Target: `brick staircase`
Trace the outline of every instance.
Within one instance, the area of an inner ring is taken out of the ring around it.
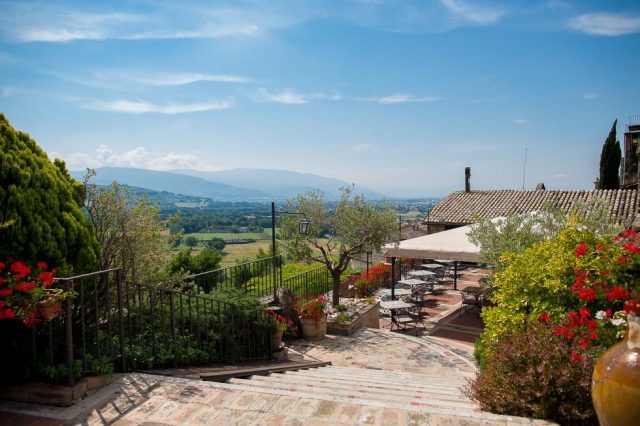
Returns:
[[[266,376],[253,376],[248,379],[229,379],[227,389],[285,395],[294,397],[315,399],[334,402],[356,404],[384,408],[452,415],[477,416],[479,409],[477,405],[462,395],[460,389],[465,383],[464,379],[391,371],[328,366],[304,370],[294,371]]]

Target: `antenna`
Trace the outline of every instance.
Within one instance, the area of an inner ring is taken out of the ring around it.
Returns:
[[[526,165],[528,148],[525,148],[524,162],[523,169],[523,177],[522,188],[524,191],[525,187],[526,167]]]

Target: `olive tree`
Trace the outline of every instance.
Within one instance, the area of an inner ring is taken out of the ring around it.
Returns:
[[[298,215],[282,214],[282,226],[281,237],[295,253],[305,253],[310,259],[324,264],[332,277],[333,287],[332,301],[335,307],[339,304],[339,289],[341,273],[345,271],[354,256],[379,249],[384,243],[393,241],[397,235],[396,214],[389,206],[376,207],[373,203],[367,202],[363,195],[352,195],[352,188],[343,188],[341,198],[335,207],[330,211],[323,192],[315,191],[300,195],[287,203],[286,211],[303,213],[310,222],[308,234],[304,235],[298,233]],[[321,254],[315,257],[311,256],[310,248]],[[321,230],[329,230],[328,234],[323,234]]]
[[[85,206],[89,220],[93,226],[101,247],[100,264],[101,270],[122,267],[122,279],[142,282],[161,277],[170,256],[170,250],[168,242],[164,240],[161,234],[166,225],[161,221],[157,207],[151,204],[146,197],[138,197],[130,193],[128,189],[114,182],[109,187],[103,187],[92,184],[90,180],[96,172],[88,168],[84,181],[86,194]]]

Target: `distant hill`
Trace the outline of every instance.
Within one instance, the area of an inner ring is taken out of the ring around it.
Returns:
[[[209,198],[215,201],[265,201],[290,199],[301,193],[317,189],[324,191],[329,200],[337,200],[340,196],[340,188],[351,185],[348,182],[316,175],[282,170],[237,169],[215,172],[206,172],[191,170],[158,171],[134,168],[110,167],[97,168],[93,182],[100,185],[108,185],[114,180],[122,184],[157,191],[162,191],[191,196]],[[378,200],[389,197],[365,188],[355,186],[355,194],[363,194],[370,200]],[[81,180],[85,171],[71,171],[73,178]]]
[[[225,184],[206,180],[202,178],[169,172],[148,170],[144,169],[111,167],[96,168],[96,176],[91,180],[97,185],[107,185],[115,180],[121,184],[158,191],[164,191],[191,196],[209,198],[215,201],[232,201],[263,200],[272,199],[270,195],[256,190],[240,188]],[[81,180],[85,172],[81,171],[72,171],[71,175],[75,178]]]
[[[218,182],[242,188],[251,188],[258,191],[272,194],[281,198],[291,198],[301,193],[317,189],[324,191],[328,199],[333,200],[339,199],[341,193],[339,188],[351,185],[345,181],[312,174],[281,170],[238,168],[237,169],[218,171],[174,170],[174,172],[206,179],[210,181]],[[353,191],[357,194],[364,194],[368,199],[373,200],[388,198],[384,195],[356,185]]]

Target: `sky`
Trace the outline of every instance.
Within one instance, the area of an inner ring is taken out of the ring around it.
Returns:
[[[640,114],[640,1],[551,0],[547,1],[499,0],[377,0],[117,1],[0,1],[0,108],[14,127],[30,134],[51,158],[63,158],[71,170],[105,166],[136,167],[159,170],[183,169],[212,170],[251,168],[290,170],[342,179],[394,197],[441,196],[464,187],[464,167],[471,167],[471,189],[533,189],[541,181],[550,189],[591,189],[598,172],[601,147],[615,119],[620,141],[631,116]]]

